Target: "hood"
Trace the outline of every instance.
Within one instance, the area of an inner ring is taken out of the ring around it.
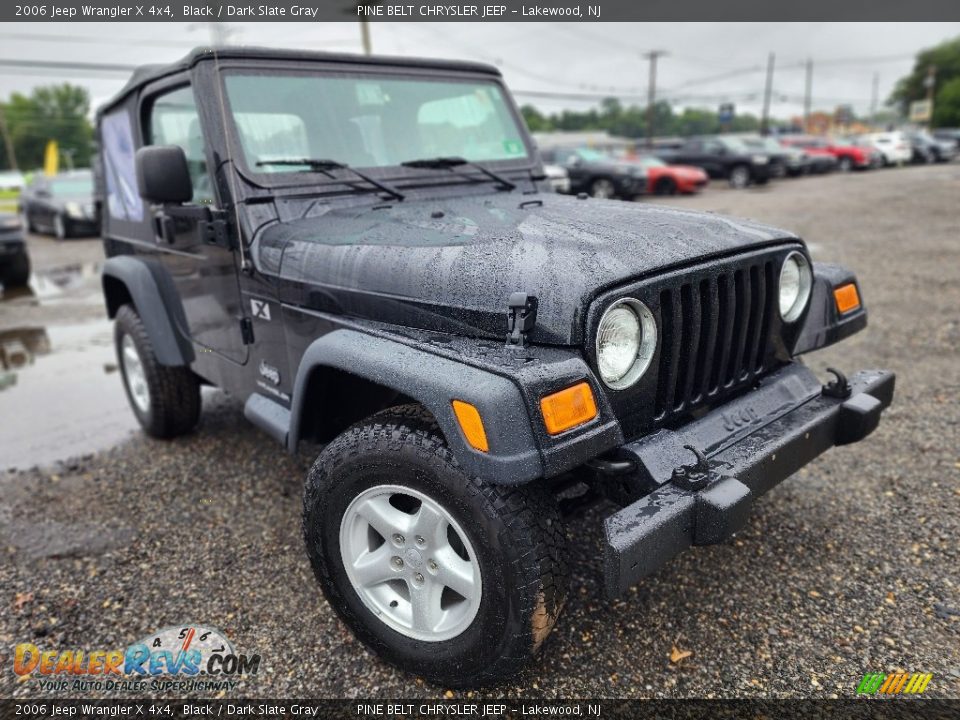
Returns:
[[[508,297],[521,290],[539,298],[538,318],[531,341],[547,344],[579,343],[584,314],[592,298],[603,289],[687,263],[796,237],[789,232],[743,220],[665,207],[616,201],[582,200],[563,195],[504,193],[479,197],[406,201],[390,205],[338,208],[314,206],[316,215],[270,226],[259,235],[254,255],[264,273],[280,275],[282,300],[315,309],[423,329],[495,338],[505,338]]]

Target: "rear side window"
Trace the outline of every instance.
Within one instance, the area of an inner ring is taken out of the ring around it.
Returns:
[[[134,158],[136,149],[129,112],[124,108],[104,116],[101,122],[100,133],[104,179],[106,190],[106,204],[109,215],[114,219],[135,222],[140,222],[143,218],[143,207],[137,186]]]
[[[147,145],[178,145],[184,150],[193,186],[193,202],[204,204],[213,203],[212,183],[207,166],[204,139],[197,108],[191,86],[184,86],[156,97],[150,106],[147,127]]]

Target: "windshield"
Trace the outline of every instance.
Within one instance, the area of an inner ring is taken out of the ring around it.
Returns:
[[[230,73],[225,78],[225,87],[247,167],[258,172],[310,171],[310,165],[291,165],[291,159],[330,159],[354,167],[387,167],[422,158],[457,157],[476,162],[523,159],[529,157],[522,134],[500,85],[492,81],[432,79],[295,73],[291,71],[250,74]],[[285,164],[270,165],[270,160],[287,160]]]
[[[575,154],[585,161],[590,162],[598,162],[609,161],[609,158],[602,152],[589,148],[578,148],[575,152]]]
[[[658,158],[646,156],[639,158],[639,162],[641,166],[645,168],[658,167],[665,167],[667,164]]]
[[[718,138],[719,142],[725,146],[729,150],[736,152],[749,152],[751,149],[744,141],[738,138],[725,137],[727,138]]]
[[[55,179],[49,182],[50,190],[52,195],[57,196],[92,196],[93,190],[92,176],[64,179]]]

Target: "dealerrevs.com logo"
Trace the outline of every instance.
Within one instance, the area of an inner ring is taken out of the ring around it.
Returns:
[[[896,695],[916,695],[924,692],[932,679],[932,674],[926,673],[867,673],[863,677],[856,691],[858,695],[867,694]]]
[[[232,644],[220,631],[210,627],[189,626],[169,627],[147,636],[123,650],[43,649],[30,643],[17,644],[14,653],[13,672],[25,679],[34,678],[40,690],[56,692],[169,692],[232,690],[236,686],[240,677],[256,675],[259,669],[260,654],[237,654]]]

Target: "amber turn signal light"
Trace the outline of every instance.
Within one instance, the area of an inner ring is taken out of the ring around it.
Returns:
[[[555,435],[589,421],[596,417],[597,411],[594,397],[590,387],[585,381],[578,384],[542,398],[540,404],[545,426],[549,434]]]
[[[489,446],[482,419],[478,410],[473,404],[453,399],[452,404],[457,420],[464,435],[469,444],[475,449],[482,452],[489,452]]]
[[[842,314],[860,307],[860,301],[856,285],[852,283],[834,289],[834,294],[837,310]]]

